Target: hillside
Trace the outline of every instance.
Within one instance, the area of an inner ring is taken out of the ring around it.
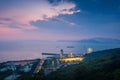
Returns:
[[[87,43],[107,43],[110,44],[108,43],[116,44],[120,44],[120,40],[118,39],[106,38],[91,38],[87,39],[77,40],[58,40],[61,42],[74,42]]]
[[[85,55],[85,58],[80,64],[76,65],[69,66],[65,68],[63,68],[54,72],[47,76],[48,80],[120,80],[120,48],[115,48],[117,49],[113,49],[101,51],[95,52]]]

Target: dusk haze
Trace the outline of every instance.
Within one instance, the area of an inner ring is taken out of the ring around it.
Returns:
[[[120,80],[120,0],[0,0],[0,80]]]
[[[120,1],[118,0],[104,0],[106,1],[100,0],[24,0],[0,0],[0,40],[78,40],[88,38],[100,37],[105,38],[115,38],[120,39]]]

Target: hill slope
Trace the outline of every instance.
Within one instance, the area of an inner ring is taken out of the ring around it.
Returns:
[[[87,39],[77,40],[58,40],[61,42],[75,42],[88,43],[105,43],[105,44],[107,43],[110,44],[108,43],[112,44],[110,43],[115,44],[120,44],[120,40],[118,39],[106,38],[89,38],[91,39]]]
[[[58,70],[57,71],[52,73],[49,76],[48,74],[48,79],[51,80],[120,80],[120,48],[116,48],[118,49],[113,49],[101,51],[96,52],[86,55],[85,58],[80,64],[76,65],[69,66],[69,67]]]

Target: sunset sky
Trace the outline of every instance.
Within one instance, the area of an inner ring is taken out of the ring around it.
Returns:
[[[120,39],[120,0],[0,0],[0,40],[78,40],[82,39],[98,37],[107,38],[115,38]]]

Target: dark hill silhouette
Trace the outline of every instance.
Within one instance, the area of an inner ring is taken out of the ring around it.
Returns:
[[[120,40],[118,39],[106,38],[91,38],[89,39],[76,40],[58,40],[61,42],[75,42],[88,43],[107,43],[120,44]]]
[[[80,63],[81,64],[69,66],[65,68],[63,68],[52,73],[48,75],[48,80],[120,80],[120,48],[115,48],[117,49],[113,49],[100,51],[95,52],[85,55],[85,59]]]

